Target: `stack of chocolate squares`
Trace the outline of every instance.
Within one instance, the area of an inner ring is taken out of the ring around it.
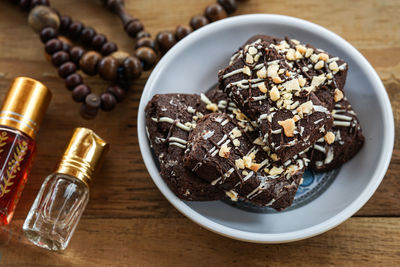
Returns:
[[[174,193],[181,199],[195,201],[219,200],[228,197],[234,201],[238,200],[261,206],[269,206],[277,210],[283,210],[291,205],[306,168],[321,172],[328,171],[338,167],[353,157],[362,147],[364,138],[356,115],[343,92],[348,66],[344,61],[322,50],[292,39],[280,39],[262,35],[258,35],[249,39],[232,57],[228,66],[218,73],[219,86],[201,95],[187,94],[175,94],[155,95],[146,108],[146,123],[150,143],[159,161],[161,175]]]

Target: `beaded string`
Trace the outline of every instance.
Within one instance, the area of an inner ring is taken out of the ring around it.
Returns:
[[[78,21],[73,21],[71,17],[60,14],[56,9],[51,8],[48,0],[9,0],[21,7],[25,11],[29,11],[28,21],[34,30],[39,33],[41,41],[45,46],[46,56],[53,65],[58,68],[58,73],[65,81],[66,88],[71,91],[73,100],[81,104],[80,115],[87,120],[95,118],[99,110],[110,111],[114,109],[117,103],[124,99],[131,82],[139,78],[144,70],[149,70],[153,68],[157,61],[158,56],[165,53],[180,40],[193,31],[209,23],[226,17],[237,9],[236,0],[218,0],[218,3],[210,5],[206,8],[205,16],[196,16],[191,19],[190,26],[179,25],[174,33],[167,31],[163,31],[157,34],[156,41],[152,39],[150,34],[144,31],[144,26],[138,19],[128,14],[125,9],[123,0],[102,0],[104,4],[121,18],[126,32],[137,40],[133,57],[124,51],[119,51],[117,45],[113,42],[109,41],[105,35],[96,32],[94,28],[85,25]],[[107,89],[99,95],[93,93],[90,87],[85,84],[81,75],[76,71],[80,70],[89,76],[99,75],[102,79],[111,82]]]

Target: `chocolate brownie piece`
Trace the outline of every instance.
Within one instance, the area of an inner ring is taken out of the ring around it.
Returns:
[[[220,88],[225,91],[240,110],[252,120],[256,120],[260,125],[264,139],[270,147],[284,161],[288,160],[303,151],[317,140],[325,135],[326,131],[332,127],[333,120],[329,111],[313,93],[316,87],[323,83],[326,79],[325,74],[313,77],[311,84],[307,84],[307,80],[294,68],[295,64],[286,58],[286,54],[267,42],[260,41],[254,44],[245,46],[240,55],[226,68],[219,73]]]
[[[179,94],[166,94],[164,95],[155,95],[146,107],[146,129],[151,146],[159,160],[161,175],[173,192],[180,198],[186,200],[195,200],[199,201],[216,200],[223,198],[225,194],[224,191],[199,178],[182,166],[184,153],[188,136],[190,132],[195,126],[195,120],[202,116],[205,111],[205,106],[200,100],[199,95]]]
[[[246,131],[239,125],[235,119],[226,114],[220,113],[212,113],[205,116],[197,122],[196,128],[189,134],[188,147],[185,153],[184,165],[203,179],[228,191],[240,199],[259,205],[270,206],[278,210],[282,210],[291,204],[301,180],[307,161],[301,157],[297,157],[282,164],[277,155],[270,152],[268,147],[262,141],[261,136],[252,142]]]
[[[334,119],[333,128],[326,134],[324,138],[319,139],[313,146],[310,152],[311,163],[310,165],[313,170],[320,172],[328,171],[337,168],[355,156],[362,147],[364,143],[364,137],[356,114],[349,103],[346,98],[344,98],[335,104],[332,112]]]

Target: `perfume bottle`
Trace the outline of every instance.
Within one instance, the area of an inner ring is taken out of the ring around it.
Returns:
[[[72,137],[61,159],[56,168],[55,172],[46,178],[31,208],[23,226],[23,230],[28,239],[36,245],[51,250],[62,250],[67,247],[75,229],[88,202],[89,196],[89,190],[92,180],[102,163],[104,156],[108,150],[109,145],[91,130],[84,128],[76,128]]]
[[[41,122],[51,99],[51,93],[43,84],[33,79],[24,77],[17,77],[12,83],[0,110],[0,225],[5,225],[9,224],[13,216],[15,208],[19,199],[31,168],[32,163],[36,147],[35,138]]]

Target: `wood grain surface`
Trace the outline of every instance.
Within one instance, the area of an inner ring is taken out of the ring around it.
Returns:
[[[138,104],[148,73],[135,83],[126,100],[110,113],[102,113],[93,121],[85,121],[78,115],[79,105],[73,102],[69,91],[65,89],[63,80],[57,76],[56,70],[45,60],[43,47],[38,37],[27,24],[27,15],[5,0],[0,2],[0,99],[15,76],[29,76],[42,81],[53,91],[54,98],[38,137],[39,152],[10,228],[0,231],[0,265],[5,266],[205,266],[243,266],[248,265],[277,266],[281,265],[400,266],[400,136],[396,136],[393,157],[388,171],[378,190],[366,205],[354,216],[338,227],[322,235],[294,243],[275,245],[252,244],[229,239],[205,230],[184,217],[168,203],[155,186],[145,168],[139,151],[136,126]],[[68,249],[60,253],[52,253],[29,244],[21,233],[22,223],[45,177],[50,174],[73,130],[77,125],[91,128],[111,143],[112,148],[105,164],[91,191],[91,199]],[[302,18],[324,26],[340,35],[362,52],[377,71],[385,85],[393,107],[396,131],[400,131],[400,2],[396,0],[349,1],[345,0],[329,1],[309,0],[297,1],[275,0],[252,0],[241,4],[237,14],[260,13],[283,14]],[[145,0],[125,0],[128,10],[143,21],[147,30],[154,35],[162,29],[172,30],[179,24],[187,24],[191,16],[202,13],[204,9],[213,0],[171,0],[167,1]],[[51,4],[63,13],[92,26],[116,42],[121,49],[133,53],[134,42],[124,32],[118,18],[103,8],[99,1],[53,0]],[[102,91],[108,84],[97,78],[85,78],[91,87]]]

